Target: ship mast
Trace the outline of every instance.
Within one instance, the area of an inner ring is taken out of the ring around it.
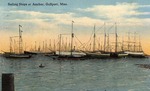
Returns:
[[[19,54],[22,53],[22,48],[23,50],[22,45],[22,32],[20,28],[21,27],[23,26],[19,25]]]
[[[39,44],[38,51],[41,51],[40,41]]]
[[[73,29],[73,25],[74,21],[72,21],[72,25],[71,36],[71,55],[72,57],[73,48],[72,50],[73,46],[73,40],[74,36]]]
[[[35,52],[36,50],[36,40],[35,42]]]
[[[67,36],[66,38],[66,42],[65,47],[65,51],[67,51]]]
[[[26,51],[26,41],[25,44],[24,51]]]
[[[93,40],[94,38],[93,43],[93,51],[95,51],[95,44],[96,46],[95,41],[96,36],[95,31],[95,24],[94,27],[94,31]]]
[[[91,47],[91,43],[90,42],[89,51],[92,51]]]
[[[142,50],[141,43],[140,39],[141,40],[140,35],[139,34],[139,52],[143,51]]]
[[[10,53],[14,52],[12,50],[12,37],[10,37]]]
[[[45,52],[44,40],[43,43],[43,52]]]
[[[108,32],[107,39],[107,49],[108,47],[107,51],[109,51],[110,47],[109,49],[109,34]]]
[[[130,51],[130,32],[128,32],[128,51]]]
[[[49,41],[49,49],[51,49],[51,38]]]
[[[105,27],[106,24],[104,22],[104,50],[105,52],[106,44],[106,25]]]
[[[55,51],[56,51],[55,40],[54,38],[54,48],[53,46],[54,50]]]
[[[122,48],[121,48],[123,52],[124,50],[124,37],[122,37]]]
[[[136,51],[136,47],[135,49],[136,45],[136,32],[134,32],[134,52]]]
[[[100,36],[99,38],[98,49],[99,51],[100,49]]]
[[[61,33],[59,37],[60,38],[59,43],[59,56],[61,54],[60,50],[61,52]]]
[[[117,52],[117,49],[118,45],[117,44],[118,40],[117,37],[118,39],[117,30],[117,24],[115,22],[115,52]]]
[[[13,44],[14,52],[17,52],[16,46],[17,46],[16,44],[16,40],[14,38],[13,42],[14,40],[14,46]]]

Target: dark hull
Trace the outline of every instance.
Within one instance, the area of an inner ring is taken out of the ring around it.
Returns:
[[[31,55],[23,54],[3,54],[4,57],[9,58],[31,58],[32,56]]]
[[[71,56],[65,55],[67,56],[57,56],[53,57],[54,61],[55,59],[60,60],[83,60],[87,59],[83,56],[84,57],[77,57]]]
[[[44,54],[42,55],[48,56],[55,55],[55,52],[46,52],[48,53],[41,52],[36,52],[24,51],[24,54],[28,54],[33,55]]]
[[[148,58],[144,55],[140,55],[132,54],[128,54],[129,57],[136,58]]]
[[[110,58],[123,58],[128,57],[128,54],[123,51],[115,52],[109,52],[101,51],[102,55],[103,53],[106,54],[110,54]]]
[[[105,59],[110,58],[110,55],[92,55],[88,54],[84,57],[88,59]]]
[[[38,53],[28,51],[24,51],[24,54],[28,54],[37,55]]]
[[[110,58],[125,58],[129,55],[128,54],[124,53],[110,53]]]

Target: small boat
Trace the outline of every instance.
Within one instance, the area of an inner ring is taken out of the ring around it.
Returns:
[[[44,68],[45,66],[41,64],[39,66],[40,68]]]

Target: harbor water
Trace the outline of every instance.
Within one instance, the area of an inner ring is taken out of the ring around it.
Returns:
[[[150,64],[150,58],[145,58],[141,59],[135,58],[131,58],[109,59],[100,59],[78,60],[54,60],[50,57],[42,56],[43,55],[39,56],[35,56],[29,59],[15,59],[5,58],[1,56],[0,59],[0,73],[14,73],[15,81],[15,91],[150,91],[150,69],[141,68],[134,64]],[[41,64],[46,67],[41,68],[38,66]],[[0,81],[2,80],[0,76]],[[1,89],[1,84],[0,87]]]

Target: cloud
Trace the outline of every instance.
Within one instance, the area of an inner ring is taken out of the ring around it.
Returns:
[[[76,22],[74,23],[78,28],[88,27],[86,28],[93,27],[94,24],[98,24],[99,26],[103,25],[104,22],[111,22],[111,24],[109,23],[106,25],[112,25],[112,23],[116,22],[120,25],[125,26],[130,26],[135,25],[135,24],[139,26],[139,25],[143,26],[141,25],[149,24],[150,22],[149,18],[145,19],[136,17],[134,16],[141,15],[149,15],[150,13],[150,12],[140,12],[137,10],[141,7],[150,7],[150,5],[140,5],[136,3],[116,3],[116,5],[95,5],[91,7],[83,9],[79,8],[80,9],[76,9],[80,12],[74,12],[58,13],[54,13],[52,12],[48,13],[37,11],[18,10],[14,10],[9,12],[4,12],[9,15],[10,18],[6,17],[7,19],[3,20],[10,23],[18,23],[25,24],[25,25],[29,24],[28,26],[33,25],[31,26],[32,31],[36,31],[51,30],[60,30],[58,27],[61,27],[61,30],[62,30],[66,31],[70,29],[72,19],[73,20]],[[81,13],[83,13],[84,12],[88,12],[92,14],[94,14],[90,16],[86,16],[86,14],[81,15],[83,16],[77,16]],[[100,18],[93,17],[94,15]],[[106,18],[106,20],[103,19]]]
[[[74,20],[82,23],[84,21],[91,20],[93,22],[97,21],[95,18],[95,20],[91,18],[87,17],[75,17],[75,13],[71,13],[71,12],[59,14],[53,13],[46,13],[31,11],[20,10],[18,11],[11,11],[9,12],[18,16],[22,15],[26,16],[25,17],[21,19],[18,19],[14,20],[16,19],[12,19],[12,21],[19,21],[17,20],[23,21],[29,21],[29,22],[33,20],[39,20],[44,21],[48,20],[47,21],[51,19],[53,22],[53,23],[57,23],[56,22],[60,24],[60,23],[69,24],[70,24],[72,20]]]
[[[46,13],[31,11],[21,10],[18,10],[14,11],[10,11],[9,13],[5,12],[8,13],[6,14],[10,16],[6,17],[8,19],[3,19],[4,22],[7,22],[7,24],[10,23],[14,25],[15,24],[21,24],[25,26],[26,25],[30,26],[30,29],[29,30],[33,31],[31,32],[36,31],[51,30],[58,30],[58,24],[62,24],[62,23],[66,24],[69,22],[65,22],[67,18],[68,19],[71,19],[72,15],[72,13],[58,14],[50,13]],[[71,20],[70,21],[71,23]]]
[[[150,5],[137,5],[140,7],[146,7],[146,8],[150,7]]]
[[[137,10],[141,7],[150,7],[150,5],[140,5],[136,3],[118,3],[115,5],[95,5],[92,7],[83,9],[79,8],[78,10],[84,12],[90,12],[94,14],[94,15],[99,17],[102,18],[107,18],[108,20],[119,21],[125,18],[129,18],[133,16],[142,15],[149,15],[150,13],[150,12],[140,12]]]
[[[47,27],[50,27],[51,25],[56,27],[57,26],[58,28],[58,25],[65,25],[70,26],[71,24],[72,19],[74,22],[75,20],[75,24],[79,26],[93,26],[93,24],[98,23],[100,24],[104,21],[100,20],[99,20],[92,18],[84,16],[80,17],[76,17],[76,13],[70,13],[72,12],[58,14],[54,13],[45,13],[41,12],[29,11],[22,10],[19,10],[15,11],[11,11],[10,10],[9,15],[17,16],[14,18],[7,19],[4,21],[11,22],[16,22],[29,23],[33,23],[39,26],[38,27],[40,27],[40,26],[43,27],[47,25]],[[18,17],[19,16],[21,17]]]

